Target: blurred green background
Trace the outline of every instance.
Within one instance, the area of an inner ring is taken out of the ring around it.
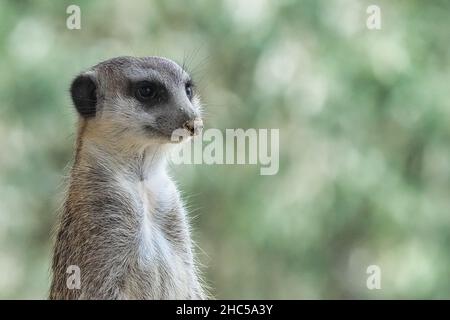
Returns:
[[[187,64],[199,84],[206,107],[206,126],[220,128],[280,128],[280,172],[273,176],[261,176],[256,165],[192,165],[174,166],[175,174],[191,206],[199,258],[212,293],[218,298],[284,298],[288,299],[323,298],[450,298],[450,48],[449,1],[297,1],[293,0],[155,1],[2,1],[0,8],[0,298],[46,298],[49,288],[52,231],[74,142],[76,115],[68,94],[69,81],[79,72],[102,60],[119,55],[162,55]],[[366,7],[371,4],[380,5],[382,17],[382,30],[368,30]],[[66,9],[71,3],[81,6],[81,30],[67,30]],[[381,290],[368,290],[366,268],[373,263],[382,269]]]

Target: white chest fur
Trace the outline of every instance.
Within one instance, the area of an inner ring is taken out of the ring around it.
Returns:
[[[164,170],[148,175],[145,180],[127,184],[128,191],[132,194],[141,223],[138,231],[139,239],[138,258],[136,270],[139,279],[129,278],[129,298],[137,297],[132,288],[137,286],[135,281],[142,281],[151,283],[146,289],[150,298],[161,298],[176,299],[189,297],[192,286],[194,274],[191,263],[190,248],[176,246],[172,240],[164,219],[175,216],[177,223],[176,227],[186,231],[185,247],[190,245],[188,229],[176,187]]]

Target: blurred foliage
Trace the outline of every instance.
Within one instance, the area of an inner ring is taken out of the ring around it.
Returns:
[[[280,172],[273,176],[260,176],[258,166],[182,165],[173,168],[191,207],[200,260],[205,266],[205,276],[217,298],[450,298],[450,98],[449,1],[374,1],[381,7],[382,29],[374,32],[366,28],[368,1],[225,0],[221,1],[45,1],[0,1],[0,225],[0,298],[47,298],[52,232],[74,141],[76,115],[68,95],[70,80],[80,71],[102,60],[119,55],[162,55],[187,64],[199,83],[207,111],[206,126],[221,128],[280,128]],[[366,267],[372,264],[380,265],[382,273],[382,290],[366,289]],[[66,29],[66,6],[76,3],[81,7],[82,30]]]

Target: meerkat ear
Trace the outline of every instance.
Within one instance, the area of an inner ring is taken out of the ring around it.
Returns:
[[[82,74],[77,76],[72,83],[70,90],[72,99],[75,106],[80,115],[86,118],[94,117],[96,113],[97,97],[97,87],[92,75],[86,74]]]

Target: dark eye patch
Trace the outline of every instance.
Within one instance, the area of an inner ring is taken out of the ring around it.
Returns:
[[[139,81],[132,83],[130,95],[134,96],[137,100],[148,105],[153,105],[159,103],[167,102],[168,98],[168,92],[166,88],[162,83],[157,81],[153,81],[143,80],[144,81]]]
[[[191,100],[192,100],[194,94],[194,90],[195,86],[192,80],[188,80],[185,84],[185,91],[186,95],[190,101]]]

